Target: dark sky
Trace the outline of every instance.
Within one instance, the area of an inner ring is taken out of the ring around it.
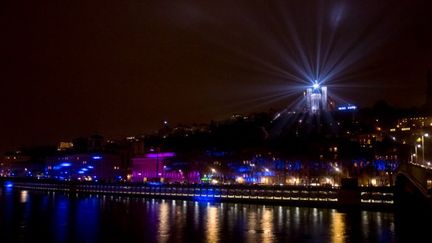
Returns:
[[[432,1],[361,0],[295,1],[151,1],[143,0],[109,1],[92,0],[32,1],[3,0],[0,4],[0,86],[1,90],[0,151],[20,145],[54,144],[58,141],[98,132],[109,137],[129,136],[156,129],[166,118],[171,124],[201,122],[226,118],[231,114],[283,108],[301,92],[300,86],[309,82],[305,76],[322,78],[333,94],[343,100],[367,107],[381,98],[396,106],[420,105],[423,101],[426,71],[432,64]]]

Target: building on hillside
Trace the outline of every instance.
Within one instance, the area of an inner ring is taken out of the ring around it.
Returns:
[[[171,152],[156,152],[142,155],[138,155],[132,158],[131,173],[130,181],[135,182],[183,182],[196,183],[200,182],[200,173],[197,171],[190,171],[186,168],[181,169],[175,168],[171,168],[171,166],[166,163],[167,159],[175,156],[175,154]]]
[[[76,153],[74,154],[69,154],[47,157],[45,161],[46,169],[45,173],[48,178],[63,180],[102,181],[125,181],[127,178],[127,168],[122,167],[121,159],[120,156],[114,154],[100,153]]]
[[[327,87],[325,86],[321,86],[316,82],[315,82],[312,87],[308,88],[305,93],[306,99],[306,105],[307,111],[312,113],[313,114],[319,113],[319,112],[328,110],[328,106],[327,101],[328,103]]]

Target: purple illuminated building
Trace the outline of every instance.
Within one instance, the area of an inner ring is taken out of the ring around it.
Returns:
[[[196,171],[189,171],[187,172],[181,169],[168,169],[166,165],[165,160],[168,158],[174,157],[176,153],[168,152],[164,152],[160,153],[151,153],[134,157],[132,160],[131,170],[132,172],[130,180],[133,182],[160,181],[163,182],[200,182],[200,173]]]

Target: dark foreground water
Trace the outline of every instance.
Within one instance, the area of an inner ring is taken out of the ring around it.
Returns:
[[[332,209],[253,205],[245,204],[221,203],[119,197],[88,195],[72,196],[64,193],[40,192],[0,188],[0,242],[192,242],[349,242],[407,242],[415,237],[425,242],[431,242],[432,228],[428,222],[432,220],[420,214],[413,217],[400,216],[396,213],[363,211],[343,211]]]

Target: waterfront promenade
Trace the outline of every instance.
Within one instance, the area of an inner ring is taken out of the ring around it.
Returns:
[[[8,179],[2,178],[1,181],[4,186],[20,189],[31,190],[59,191],[74,194],[78,193],[93,194],[98,194],[108,196],[113,196],[118,195],[123,196],[156,198],[189,200],[215,202],[232,202],[305,206],[337,208],[346,206],[353,207],[385,209],[389,209],[393,208],[394,202],[394,187],[358,187],[350,188],[323,186],[309,186],[263,185],[242,185],[238,184],[226,185],[194,184],[173,184],[151,183],[107,183],[85,182],[64,182],[44,180],[36,180]]]

